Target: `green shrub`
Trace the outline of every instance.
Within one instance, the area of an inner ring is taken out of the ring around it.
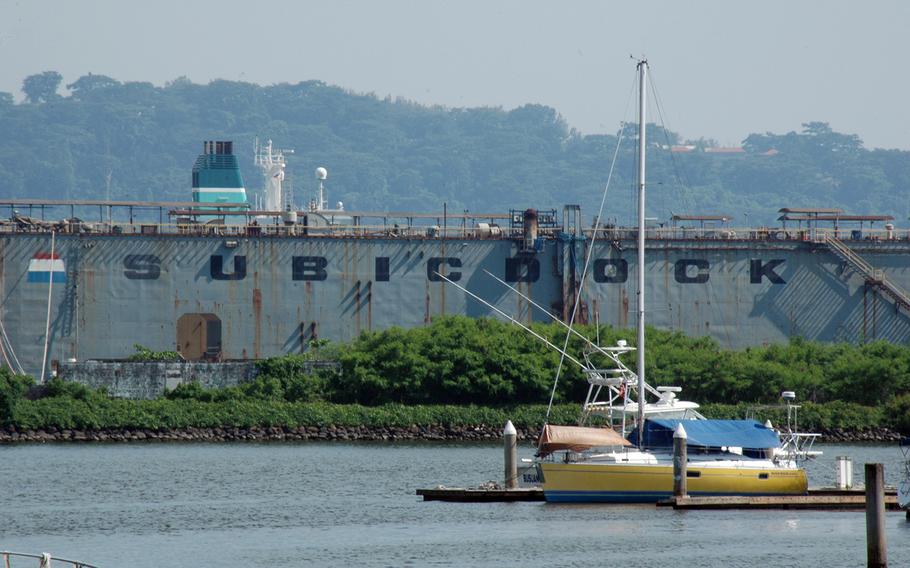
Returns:
[[[44,385],[40,391],[42,397],[57,397],[68,398],[76,400],[88,400],[96,398],[106,398],[108,393],[103,389],[95,389],[75,382],[65,381],[58,377],[54,377]]]
[[[6,425],[11,423],[17,406],[32,386],[34,386],[34,382],[32,378],[25,375],[16,375],[7,368],[2,368],[0,371],[0,424]]]
[[[560,361],[558,353],[516,326],[493,319],[451,316],[438,318],[426,327],[365,332],[346,346],[315,344],[304,354],[266,359],[258,363],[259,378],[237,391],[215,394],[196,393],[193,397],[203,400],[243,398],[308,402],[320,401],[374,405],[391,404],[429,404],[486,405],[533,404],[548,401]],[[768,404],[779,403],[781,390],[795,390],[801,401],[820,403],[842,401],[873,407],[910,391],[910,348],[879,342],[860,346],[816,343],[794,337],[789,343],[729,351],[723,350],[710,338],[691,338],[679,332],[648,328],[647,370],[650,384],[682,386],[684,398],[706,404],[743,402]],[[555,402],[581,402],[589,386],[579,367],[565,360],[555,392]],[[634,343],[634,330],[578,325],[578,333],[610,346],[620,338]],[[565,341],[564,327],[537,323],[531,326],[534,332],[561,347]],[[341,374],[326,369],[310,372],[306,370],[310,360],[330,355],[341,364]],[[566,351],[580,359],[586,343],[573,335]],[[818,417],[819,423],[849,422],[848,417]],[[592,364],[601,367],[611,364],[604,356],[591,355]],[[634,369],[635,356],[630,352],[625,363]]]
[[[195,400],[212,401],[215,389],[206,389],[197,381],[193,381],[188,383],[182,383],[173,389],[169,390],[165,393],[165,398],[171,400],[185,400],[190,399]]]
[[[157,401],[110,401],[104,392],[55,379],[35,391],[41,398],[33,403],[22,399],[32,382],[3,370],[0,380],[0,414],[7,423],[32,424],[173,427],[181,425],[410,424],[496,424],[507,419],[526,426],[541,425],[560,360],[558,353],[519,328],[497,320],[456,316],[439,318],[426,327],[367,332],[345,345],[313,342],[305,353],[259,360],[256,380],[226,389],[205,389],[196,382],[179,386]],[[894,427],[910,431],[910,347],[877,342],[859,346],[815,343],[796,338],[786,344],[755,347],[739,351],[724,351],[710,338],[689,338],[682,333],[648,328],[648,381],[653,385],[682,385],[682,398],[701,402],[705,416],[720,418],[751,417],[783,427],[788,416],[779,406],[781,390],[795,390],[802,404],[799,414],[800,429]],[[578,367],[565,360],[556,389],[552,423],[575,423],[588,384]],[[618,339],[633,340],[633,330],[581,325],[578,332],[612,346]],[[560,347],[566,341],[562,326],[534,323],[533,331]],[[309,367],[314,360],[338,360],[341,370]],[[568,343],[568,353],[581,354],[586,344],[574,335]],[[157,354],[137,345],[141,359],[173,356]],[[609,363],[603,356],[590,355],[592,364],[601,368]],[[634,354],[628,354],[627,364],[634,369]]]
[[[888,418],[888,422],[891,427],[898,430],[906,435],[910,435],[910,393],[908,393],[892,398],[885,407],[884,413]]]
[[[170,362],[184,360],[179,352],[173,351],[154,351],[140,344],[134,344],[135,353],[129,356],[127,360],[135,362]]]

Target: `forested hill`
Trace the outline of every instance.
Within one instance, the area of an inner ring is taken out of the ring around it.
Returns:
[[[234,140],[248,189],[259,190],[262,181],[252,162],[254,137],[274,140],[279,147],[296,149],[287,166],[297,206],[306,203],[314,191],[313,169],[319,165],[328,168],[330,201],[343,200],[347,209],[438,211],[446,201],[450,210],[493,211],[528,207],[555,208],[567,203],[581,203],[586,221],[597,211],[617,140],[617,135],[582,135],[570,128],[554,109],[531,104],[516,109],[427,107],[410,102],[353,93],[316,81],[266,86],[219,80],[202,86],[180,78],[160,88],[145,82],[123,82],[101,75],[86,75],[61,89],[61,75],[49,71],[26,78],[22,86],[26,101],[15,105],[11,93],[0,93],[0,198],[186,200],[190,198],[190,170],[203,140]],[[858,136],[833,132],[824,122],[809,122],[801,132],[753,134],[735,151],[719,148],[710,140],[689,141],[651,124],[649,134],[649,215],[664,221],[672,214],[724,213],[742,224],[772,223],[780,206],[838,207],[855,214],[893,214],[899,224],[906,224],[910,194],[910,151],[865,149]],[[628,223],[634,209],[635,127],[626,131],[605,215]]]

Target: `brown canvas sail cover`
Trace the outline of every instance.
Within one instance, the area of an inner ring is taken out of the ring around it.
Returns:
[[[579,451],[595,447],[624,446],[631,446],[632,444],[615,431],[609,428],[596,428],[586,427],[545,425],[539,441],[539,455],[544,456],[559,450],[566,450]]]

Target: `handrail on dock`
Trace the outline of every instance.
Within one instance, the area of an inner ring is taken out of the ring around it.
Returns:
[[[222,212],[214,210],[203,216],[164,215],[163,210],[157,219],[135,215],[131,208],[129,217],[95,216],[93,221],[76,217],[77,211],[69,211],[69,217],[54,220],[46,219],[43,210],[40,218],[21,214],[10,204],[10,217],[0,219],[0,234],[44,234],[53,231],[60,235],[115,236],[127,235],[156,236],[160,235],[246,237],[302,237],[375,238],[502,240],[522,238],[525,229],[520,225],[498,223],[504,216],[500,214],[454,214],[450,215],[402,212],[385,214],[348,212],[326,213],[301,211],[297,213],[299,222],[285,222],[284,218],[273,214],[261,216],[255,211]],[[700,226],[661,225],[646,228],[646,239],[661,241],[713,241],[787,243],[801,242],[822,244],[843,238],[855,244],[906,243],[910,240],[910,229],[872,229],[768,227]],[[637,228],[605,224],[597,230],[597,239],[616,242],[637,240]],[[565,226],[540,226],[537,233],[542,238],[561,239],[568,237]],[[573,234],[589,239],[595,236],[594,227],[586,227]],[[312,213],[309,224],[304,218]],[[0,201],[0,207],[10,203]]]
[[[97,566],[79,561],[62,558],[53,556],[48,553],[38,554],[11,552],[13,551],[0,551],[0,558],[3,561],[2,568],[12,568],[11,559],[16,558],[28,558],[38,560],[38,568],[51,568],[51,562],[59,562],[70,565],[74,568],[98,568]]]
[[[910,311],[910,294],[886,278],[882,270],[876,268],[870,263],[835,237],[827,235],[825,241],[832,251],[866,279],[868,284],[878,287],[890,296],[898,305],[906,310]]]

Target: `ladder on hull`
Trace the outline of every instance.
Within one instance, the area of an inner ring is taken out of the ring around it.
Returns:
[[[882,270],[874,268],[871,264],[841,241],[833,236],[827,235],[825,241],[831,251],[845,262],[854,270],[863,276],[868,285],[876,287],[892,298],[898,308],[903,308],[910,313],[910,294],[886,278]]]

